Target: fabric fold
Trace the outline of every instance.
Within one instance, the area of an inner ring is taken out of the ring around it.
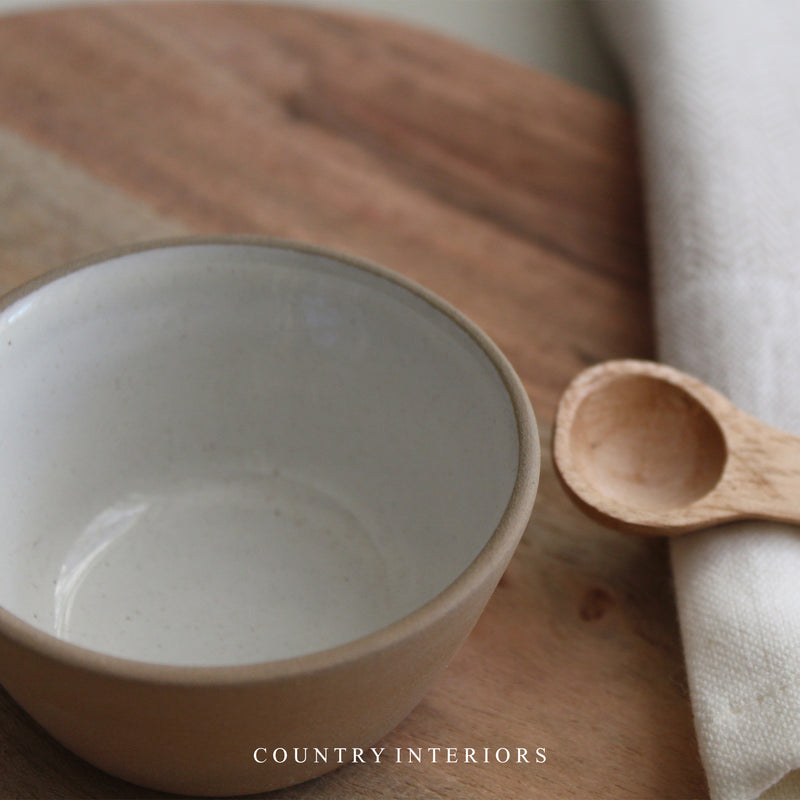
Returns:
[[[746,411],[778,428],[800,434],[800,36],[800,6],[793,0],[607,0],[593,4],[624,65],[633,93],[642,148],[651,250],[656,335],[659,358],[704,379]],[[673,540],[671,549],[678,610],[699,744],[713,800],[751,800],[758,797],[800,797],[800,779],[791,771],[800,769],[800,529],[765,523],[739,523]]]

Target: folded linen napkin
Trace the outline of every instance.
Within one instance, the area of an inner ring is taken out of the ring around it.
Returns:
[[[747,411],[774,426],[800,434],[800,3],[795,0],[607,0],[593,4],[627,69],[636,108],[642,146],[650,230],[658,357],[711,383]],[[679,616],[698,739],[712,797],[716,800],[748,800],[759,797],[800,798],[800,741],[800,529],[768,523],[740,523],[674,540],[671,551]]]

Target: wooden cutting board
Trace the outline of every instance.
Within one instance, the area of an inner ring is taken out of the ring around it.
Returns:
[[[427,698],[382,744],[392,747],[546,748],[545,764],[355,763],[317,781],[275,794],[274,798],[626,798],[668,800],[707,796],[694,739],[665,545],[606,532],[574,509],[557,484],[547,453],[556,397],[577,370],[600,359],[651,354],[645,252],[632,121],[624,110],[583,91],[446,39],[386,21],[264,5],[150,3],[44,12],[0,19],[0,292],[65,261],[111,245],[183,233],[247,232],[303,239],[376,260],[421,282],[463,309],[497,341],[525,381],[541,426],[546,461],[534,517],[515,558],[472,636]],[[150,797],[154,794],[110,778],[65,752],[3,694],[0,698],[0,798]]]

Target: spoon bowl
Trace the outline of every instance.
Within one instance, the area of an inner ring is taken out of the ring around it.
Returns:
[[[558,473],[571,497],[588,513],[611,527],[646,534],[677,534],[741,518],[763,518],[796,523],[800,516],[800,457],[800,441],[749,416],[704,383],[668,366],[646,361],[626,360],[602,363],[581,373],[569,386],[559,402],[554,439],[554,459]]]

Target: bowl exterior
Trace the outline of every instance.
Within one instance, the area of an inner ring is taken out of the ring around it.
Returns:
[[[198,796],[246,794],[290,786],[339,767],[332,754],[332,748],[370,747],[401,721],[419,701],[474,626],[506,564],[498,561],[497,566],[443,615],[429,615],[428,621],[386,646],[322,668],[288,675],[233,681],[162,682],[155,677],[138,679],[63,661],[22,644],[14,638],[0,634],[0,680],[15,700],[61,743],[87,761],[117,777],[158,790]],[[292,753],[292,748],[330,748],[329,763],[297,763],[290,757],[283,764],[256,762],[255,748],[266,748],[266,755],[281,747]]]

